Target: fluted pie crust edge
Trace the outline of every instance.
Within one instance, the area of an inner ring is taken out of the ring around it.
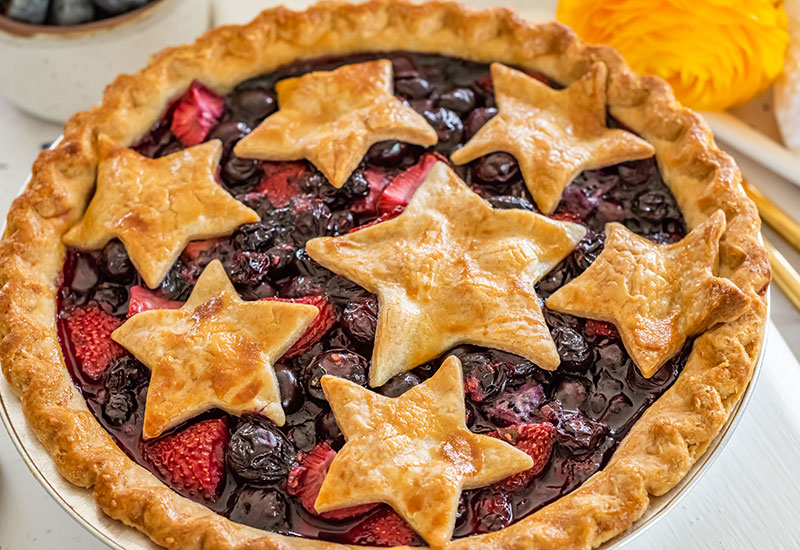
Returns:
[[[25,192],[12,204],[0,252],[0,363],[32,429],[47,448],[61,474],[74,484],[92,489],[97,503],[108,515],[142,531],[159,545],[178,550],[326,550],[348,546],[301,538],[291,538],[237,524],[177,494],[127,457],[91,414],[67,372],[56,332],[56,298],[65,252],[61,237],[82,216],[93,189],[97,166],[97,136],[104,133],[122,145],[137,141],[195,78],[222,94],[238,83],[299,59],[366,51],[407,50],[442,54],[483,62],[495,61],[544,73],[566,86],[580,77],[598,60],[609,68],[607,95],[611,114],[654,146],[661,175],[677,200],[690,230],[721,208],[728,224],[720,245],[720,276],[729,278],[751,299],[751,307],[736,320],[718,325],[697,338],[687,364],[674,385],[647,410],[621,444],[608,465],[573,492],[499,532],[451,541],[448,550],[592,549],[627,529],[647,508],[650,495],[662,495],[680,481],[718,433],[747,386],[761,348],[767,315],[766,292],[771,275],[766,252],[757,240],[760,224],[756,209],[740,188],[741,176],[732,158],[718,149],[702,117],[678,104],[664,80],[633,74],[613,48],[584,45],[571,30],[557,23],[533,25],[505,8],[475,11],[447,1],[422,4],[376,0],[359,5],[326,2],[299,13],[278,7],[264,12],[248,25],[222,27],[204,34],[195,44],[161,51],[140,73],[119,76],[106,90],[101,105],[73,116],[65,125],[63,141],[54,149],[40,153]]]

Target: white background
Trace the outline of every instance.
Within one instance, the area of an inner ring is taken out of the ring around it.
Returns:
[[[795,354],[800,355],[800,317],[777,290],[772,290],[773,325],[763,372],[744,417],[716,462],[674,510],[626,547],[632,549],[663,550],[673,549],[706,550],[800,549],[800,385],[800,367],[780,333],[786,337]],[[0,430],[0,550],[102,550],[106,548],[79,525],[49,497],[28,471],[4,430]],[[39,121],[20,113],[0,99],[0,212],[4,213],[23,182],[34,158],[42,146],[57,137],[60,131],[57,126]],[[795,216],[800,212],[800,190],[745,158],[736,156],[744,175]],[[240,20],[257,6],[267,6],[268,2],[257,0],[221,0],[218,8],[223,21]],[[553,1],[499,1],[493,2],[471,2],[480,5],[499,4],[552,9]],[[783,246],[784,250],[796,266],[800,266],[800,256]],[[307,2],[289,2],[293,7]],[[772,241],[780,245],[778,237],[772,236]]]

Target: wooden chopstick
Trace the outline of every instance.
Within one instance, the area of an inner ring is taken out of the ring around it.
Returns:
[[[763,220],[772,227],[775,231],[795,248],[800,252],[800,225],[751,184],[743,179],[742,185],[746,193],[756,205]]]
[[[768,252],[773,273],[773,278],[789,300],[799,312],[800,310],[800,275],[780,252],[766,239],[764,239],[764,244]]]

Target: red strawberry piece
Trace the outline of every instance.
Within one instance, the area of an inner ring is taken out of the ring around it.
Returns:
[[[397,216],[401,212],[393,212],[389,213],[383,214],[377,218],[369,222],[356,227],[348,231],[348,233],[352,233],[378,224],[382,222],[393,218]]]
[[[416,191],[425,179],[435,163],[439,161],[447,161],[438,154],[424,154],[418,162],[393,178],[389,184],[384,190],[377,202],[377,210],[382,214],[398,214],[403,211]]]
[[[344,535],[344,539],[350,544],[385,547],[408,545],[415,543],[418,539],[417,535],[409,525],[392,508],[384,507],[357,525]]]
[[[300,176],[308,170],[303,162],[262,162],[263,176],[256,189],[258,192],[265,193],[271,204],[277,208],[281,208],[287,205],[292,199],[301,193],[298,181]]]
[[[556,431],[555,427],[547,421],[542,423],[525,423],[498,430],[487,434],[507,442],[528,454],[533,460],[534,464],[530,469],[513,475],[495,484],[501,489],[509,492],[525,486],[537,475],[541,473],[549,461]]]
[[[383,169],[374,167],[370,167],[364,171],[364,176],[369,186],[369,191],[367,195],[352,205],[351,211],[358,214],[376,214],[378,201],[384,190],[391,180],[387,171]]]
[[[308,452],[300,452],[289,472],[287,480],[287,491],[289,495],[297,497],[308,512],[326,519],[335,520],[347,519],[361,515],[375,508],[378,504],[368,504],[350,507],[318,514],[314,506],[326,475],[337,453],[330,446],[326,441],[318,444]]]
[[[180,99],[174,111],[171,125],[171,129],[185,147],[193,146],[204,142],[209,132],[218,122],[224,107],[224,97],[216,94],[195,80],[186,92]]]
[[[216,418],[202,421],[192,425],[179,432],[143,445],[143,456],[147,462],[153,466],[160,476],[178,491],[190,497],[200,497],[212,502],[216,501],[219,495],[222,482],[226,475],[225,458],[227,447],[230,440],[226,418]]]
[[[551,215],[550,218],[555,220],[571,222],[576,223],[580,223],[581,219],[579,215],[571,212],[559,212]]]
[[[182,306],[184,302],[170,300],[160,293],[139,285],[136,285],[130,288],[130,297],[129,306],[127,318],[141,312],[155,309],[176,309]]]
[[[332,327],[336,321],[336,313],[333,307],[325,297],[321,296],[307,296],[302,298],[290,299],[269,297],[262,300],[277,301],[308,304],[313,305],[319,309],[319,314],[312,322],[303,334],[289,349],[281,358],[287,359],[303,353],[309,349],[325,335]]]
[[[611,323],[591,319],[587,319],[585,327],[587,336],[597,336],[613,338],[619,338],[619,334],[615,326]]]
[[[203,253],[212,249],[224,239],[218,238],[216,239],[210,239],[198,241],[190,241],[182,253],[190,262],[196,261]]]
[[[493,81],[491,75],[487,75],[477,80],[476,84],[486,91],[488,93],[494,93]]]
[[[99,308],[95,306],[77,310],[65,320],[68,336],[74,347],[74,352],[81,370],[90,380],[97,380],[102,376],[110,362],[124,355],[124,349],[111,339],[111,333],[122,324],[121,320],[106,313]]]

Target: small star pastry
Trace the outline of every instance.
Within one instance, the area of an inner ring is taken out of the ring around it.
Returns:
[[[151,370],[151,379],[146,401],[143,434],[145,438],[153,438],[186,420],[213,408],[219,408],[237,416],[249,411],[257,411],[281,426],[285,420],[276,377],[272,365],[301,335],[318,314],[318,309],[312,305],[275,301],[243,301],[229,280],[221,263],[216,259],[203,271],[189,299],[179,310],[150,310],[134,315],[112,333],[112,338],[128,350]]]
[[[206,239],[229,234],[240,225],[259,221],[258,214],[232,197],[217,183],[215,175],[222,151],[222,142],[215,140],[156,159],[147,158],[130,149],[120,146],[103,134],[98,137],[99,160],[96,191],[80,222],[66,233],[63,240],[67,245],[85,249],[100,249],[115,237],[123,242],[132,262],[150,288],[157,287],[189,241]]]
[[[540,210],[548,214],[553,212],[560,201],[563,190],[581,171],[594,169],[626,161],[646,158],[655,154],[652,146],[632,133],[617,129],[608,129],[606,125],[606,93],[607,71],[606,65],[598,62],[581,78],[563,90],[556,90],[528,75],[498,63],[491,64],[491,74],[499,113],[483,126],[463,147],[452,154],[452,162],[462,164],[496,151],[508,152],[516,157],[524,180]]]
[[[451,539],[461,490],[486,486],[532,467],[532,457],[499,439],[473,433],[465,425],[464,387],[460,360],[453,355],[446,359],[433,377],[396,398],[385,397],[345,379],[327,375],[322,378],[323,390],[347,443],[332,461],[314,506],[320,513],[361,504],[380,502],[388,504],[434,548],[442,548]]]
[[[658,245],[633,233],[619,223],[607,224],[605,247],[595,261],[579,276],[555,292],[547,301],[547,307],[553,310],[614,323],[622,338],[623,343],[643,376],[650,378],[671,357],[680,350],[687,338],[701,333],[717,323],[734,319],[750,304],[747,296],[730,280],[715,276],[720,240],[726,225],[724,213],[719,210],[680,241],[670,245]]]
[[[559,365],[559,357],[543,317],[534,286],[538,280],[569,254],[586,232],[581,225],[549,219],[538,214],[518,209],[497,210],[470,190],[445,163],[437,162],[400,217],[343,236],[318,238],[307,242],[307,252],[318,263],[379,295],[380,307],[370,374],[370,385],[380,386],[393,377],[442,354],[455,345],[466,343],[501,349],[522,356],[551,371]]]
[[[388,140],[397,140],[424,146],[434,145],[438,139],[435,130],[417,113],[394,96],[392,92],[392,66],[390,60],[378,60],[358,64],[346,65],[332,71],[319,71],[277,82],[276,89],[280,110],[263,121],[258,127],[235,146],[234,152],[238,157],[280,161],[307,159],[321,171],[334,187],[341,188],[373,143]]]

